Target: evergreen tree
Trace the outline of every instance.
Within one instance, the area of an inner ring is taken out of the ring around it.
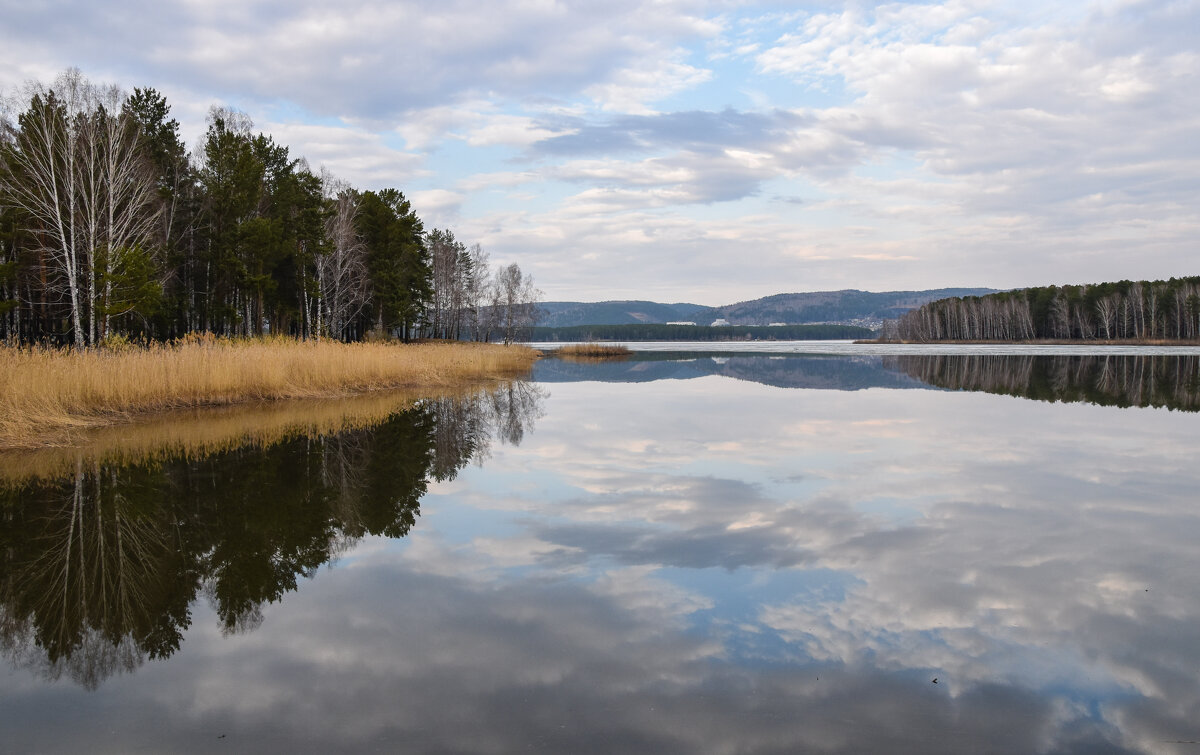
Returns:
[[[429,255],[424,241],[422,224],[401,192],[394,189],[385,189],[378,192],[363,192],[359,218],[362,237],[367,248],[368,269],[371,281],[373,306],[371,314],[377,327],[387,331],[398,329],[406,341],[413,337],[432,294],[432,272]]]

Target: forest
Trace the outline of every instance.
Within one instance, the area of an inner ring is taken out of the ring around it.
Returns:
[[[189,151],[164,95],[149,87],[127,93],[115,86],[94,84],[73,68],[48,85],[32,81],[0,107],[0,342],[89,346],[111,339],[166,340],[201,331],[230,336],[284,334],[302,338],[362,339],[374,331],[404,337],[513,341],[536,316],[537,289],[516,264],[493,267],[483,247],[458,240],[450,229],[426,228],[400,189],[359,190],[323,169],[316,170],[266,133],[256,133],[248,115],[228,107],[211,107],[203,140]]]
[[[895,321],[885,323],[880,339],[922,342],[950,340],[994,341],[1065,340],[1145,341],[1194,340],[1200,338],[1200,275],[1161,281],[1123,281],[1094,284],[1034,287],[980,296],[940,299],[911,310]]]

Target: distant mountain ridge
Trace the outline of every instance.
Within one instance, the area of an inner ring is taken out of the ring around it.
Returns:
[[[580,325],[655,324],[673,322],[694,322],[699,325],[707,325],[722,318],[734,325],[749,325],[831,323],[851,324],[877,327],[883,320],[895,318],[930,301],[949,297],[980,296],[997,291],[989,288],[944,288],[918,291],[871,292],[852,289],[837,291],[779,294],[717,307],[686,303],[662,303],[638,300],[629,301],[579,302],[556,301],[538,304],[545,314],[537,325],[551,327]]]
[[[701,305],[683,303],[675,304],[666,304],[647,301],[608,301],[595,303],[573,302],[543,302],[538,305],[546,314],[537,325],[560,327],[579,325],[658,324],[675,321],[690,321],[707,318],[712,309]]]

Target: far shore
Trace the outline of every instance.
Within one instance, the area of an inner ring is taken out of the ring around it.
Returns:
[[[396,342],[346,343],[331,340],[301,341],[287,338],[225,339],[202,334],[175,343],[107,349],[0,348],[0,450],[72,445],[82,432],[100,427],[126,424],[170,410],[294,399],[328,399],[392,389],[432,395],[450,390],[514,379],[527,374],[539,353],[529,347],[457,342],[400,343]]]
[[[1033,345],[1095,346],[1200,346],[1200,339],[1043,339],[1021,340],[962,340],[954,339],[919,341],[912,340],[861,339],[852,342],[856,344],[901,345]]]

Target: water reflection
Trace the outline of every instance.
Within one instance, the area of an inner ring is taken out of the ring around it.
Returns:
[[[479,535],[470,548],[428,546],[406,569],[441,577],[449,594],[503,598],[509,609],[489,604],[484,616],[522,617],[553,653],[507,672],[538,681],[529,693],[535,709],[587,730],[555,742],[568,750],[605,735],[631,749],[662,751],[1013,752],[1175,752],[1170,742],[1198,739],[1200,596],[1192,576],[1200,567],[1200,519],[1194,507],[1200,477],[1191,459],[1200,431],[1191,414],[1019,401],[984,393],[784,390],[726,380],[624,384],[585,382],[556,386],[554,410],[521,454],[493,459],[490,475],[537,458],[537,474],[551,494],[528,493],[500,504],[467,499],[474,508],[502,506],[521,515],[520,533]],[[517,564],[555,581],[553,598],[534,580],[498,580],[493,590],[472,586],[477,575]],[[495,721],[504,703],[480,691],[460,701],[455,713]],[[483,668],[502,677],[504,648],[523,658],[516,625],[491,640],[497,651]],[[573,623],[555,607],[568,603],[587,618]],[[553,730],[522,719],[537,734]],[[453,624],[453,612],[431,623]]]
[[[1109,406],[1164,407],[1186,411],[1200,411],[1200,356],[1118,355],[1069,356],[1063,355],[960,355],[882,357],[884,368],[897,370],[931,385],[958,390],[986,391],[1045,401],[1084,402]]]
[[[540,360],[534,367],[534,380],[544,383],[572,382],[581,380],[608,382],[647,382],[666,379],[683,380],[714,376],[721,376],[780,387],[838,390],[858,390],[883,387],[900,388],[921,386],[919,380],[884,369],[878,356],[787,355],[759,356],[733,352],[635,352],[626,358],[590,363],[551,358]]]
[[[830,390],[862,390],[870,388],[912,388],[935,387],[956,390],[982,391],[1045,401],[1080,402],[1117,406],[1164,407],[1187,411],[1200,411],[1200,355],[1177,355],[952,354],[877,356],[782,355],[760,356],[732,353],[668,352],[636,352],[625,359],[591,364],[554,359],[541,360],[535,368],[535,379],[548,383],[581,381],[634,382],[694,379],[718,375],[783,388]]]
[[[195,595],[172,657],[87,693],[70,684],[49,685],[20,668],[0,682],[0,731],[15,750],[234,751],[593,752],[1189,752],[1200,737],[1200,585],[1200,514],[1195,505],[1200,427],[1193,413],[1019,400],[985,391],[939,390],[881,359],[834,366],[826,360],[742,362],[732,355],[699,376],[693,363],[648,362],[646,368],[697,378],[620,382],[602,367],[557,381],[534,433],[524,418],[541,414],[542,398],[515,390],[476,397],[477,407],[427,401],[417,430],[379,441],[294,444],[300,462],[263,467],[256,480],[205,505],[199,492],[222,471],[201,466],[179,486],[188,501],[148,530],[175,533]],[[241,603],[216,591],[223,538],[252,543],[236,585],[268,572],[286,585],[273,594],[268,580]],[[289,507],[308,535],[289,536],[262,500],[302,486],[311,493]],[[277,599],[329,553],[342,558],[284,599]],[[419,479],[421,526],[413,527],[402,488]],[[23,623],[26,651],[46,653],[36,640],[48,618]],[[387,458],[387,444],[414,450],[413,471],[387,479],[408,454]],[[75,504],[74,482],[60,484],[55,512]],[[264,622],[255,632],[229,631],[229,616]],[[130,589],[154,595],[153,580],[138,581],[135,562]],[[168,548],[151,549],[145,560],[171,565]],[[55,538],[71,531],[70,515],[58,514]],[[213,521],[190,516],[188,506],[208,506]],[[1019,385],[1002,376],[965,385]],[[283,472],[318,483],[271,482]],[[735,371],[776,381],[722,379]],[[8,505],[25,520],[43,511]],[[117,627],[135,641],[151,632]]]
[[[36,477],[0,487],[0,554],[0,649],[17,663],[53,680],[64,675],[90,689],[114,673],[133,670],[147,659],[164,658],[176,652],[191,621],[191,604],[201,594],[212,605],[224,634],[254,630],[262,621],[262,607],[297,589],[297,583],[368,535],[403,538],[414,525],[429,480],[450,481],[468,461],[486,458],[494,436],[508,443],[519,443],[527,426],[540,415],[542,391],[526,382],[471,396],[431,400],[392,414],[375,427],[328,435],[293,437],[267,446],[249,445],[197,458],[177,457],[120,465],[79,458],[69,476],[47,479]]]

